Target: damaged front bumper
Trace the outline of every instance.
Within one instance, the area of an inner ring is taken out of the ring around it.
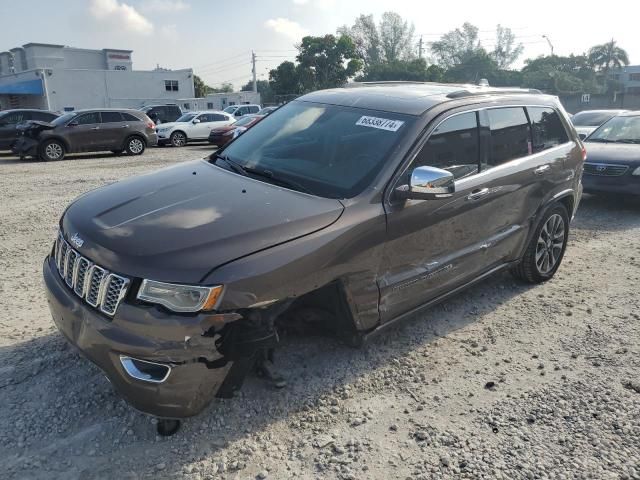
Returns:
[[[122,302],[114,318],[109,318],[81,302],[62,280],[50,256],[44,261],[43,272],[49,305],[55,324],[68,341],[104,372],[119,394],[137,410],[162,418],[181,418],[197,415],[233,376],[239,377],[240,383],[247,369],[245,359],[223,354],[229,323],[241,318],[237,313],[186,316],[178,315],[156,308]],[[234,362],[237,368],[245,363],[242,371],[234,375]]]

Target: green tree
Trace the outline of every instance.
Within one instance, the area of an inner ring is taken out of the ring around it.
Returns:
[[[360,15],[355,21],[353,27],[344,26],[337,29],[338,35],[347,35],[353,40],[357,54],[364,61],[365,67],[369,65],[374,65],[380,63],[382,59],[382,55],[381,42],[378,28],[375,22],[373,15]]]
[[[491,58],[495,61],[499,69],[507,69],[519,58],[524,49],[522,43],[515,44],[515,36],[510,28],[501,26],[499,23],[496,28],[496,44],[493,50],[490,54]]]
[[[444,75],[445,81],[450,82],[473,83],[477,83],[480,79],[485,78],[491,83],[491,78],[494,77],[498,69],[498,65],[484,49],[480,48],[460,55],[456,64],[447,69]]]
[[[272,103],[275,101],[274,94],[269,81],[265,80],[257,80],[257,90],[261,97],[261,101],[264,103]],[[241,87],[241,91],[253,91],[253,81],[249,80],[246,84]]]
[[[478,34],[479,31],[477,27],[467,22],[462,25],[462,28],[458,28],[443,35],[438,41],[432,42],[428,45],[437,64],[446,69],[449,69],[461,63],[466,59],[471,58],[482,50]]]
[[[276,68],[269,71],[269,82],[272,90],[275,95],[298,94],[302,92],[298,69],[294,63],[290,61],[284,61]]]
[[[205,97],[209,93],[213,93],[213,88],[205,84],[203,80],[199,76],[194,74],[193,77],[194,89],[195,93],[195,97],[200,98]]]
[[[333,35],[326,35],[321,37],[305,36],[298,47],[299,53],[296,58],[299,63],[296,68],[299,81],[303,91],[309,91],[342,86],[362,69],[363,63],[357,54],[355,45],[349,36],[343,35],[337,38]]]
[[[618,44],[613,38],[610,42],[592,47],[588,53],[588,57],[591,64],[602,73],[604,91],[608,91],[610,84],[609,73],[611,69],[618,69],[629,64],[629,58],[627,52],[617,45]]]
[[[368,66],[363,74],[355,79],[358,81],[426,81],[430,80],[426,62],[424,59],[416,59],[412,60],[399,60],[392,62],[377,63]]]
[[[522,86],[540,89],[546,92],[554,94],[597,93],[601,90],[596,81],[596,73],[587,56],[583,55],[555,56],[541,56],[537,58],[525,60],[525,65],[522,70]]]

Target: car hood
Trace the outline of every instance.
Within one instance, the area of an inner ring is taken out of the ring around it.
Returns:
[[[182,126],[189,125],[190,122],[164,122],[166,123],[161,123],[156,125],[156,129],[173,128],[177,126]]]
[[[236,128],[240,128],[233,125],[226,125],[228,126],[220,127],[216,128],[211,130],[211,134],[212,133],[218,134],[227,132]]]
[[[81,240],[74,243],[80,253],[100,265],[112,271],[134,277],[147,278],[170,282],[199,283],[212,269],[239,258],[317,231],[330,225],[341,216],[344,206],[339,200],[322,198],[290,190],[233,173],[202,160],[185,163],[149,174],[138,176],[89,192],[75,201],[64,214],[61,227],[68,242],[76,233]]]
[[[640,164],[640,144],[620,144],[608,143],[585,142],[585,147],[587,151],[587,158],[586,162],[591,163],[611,163],[631,165]]]

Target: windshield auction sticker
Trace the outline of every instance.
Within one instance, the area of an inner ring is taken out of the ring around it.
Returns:
[[[385,130],[395,132],[405,123],[402,121],[382,118],[367,116],[362,116],[355,124],[359,126],[363,126]]]

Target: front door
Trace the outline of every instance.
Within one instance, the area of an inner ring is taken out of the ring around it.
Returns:
[[[205,114],[201,114],[196,118],[201,122],[193,125],[191,138],[198,139],[207,139],[212,128],[214,128],[215,123],[213,120],[213,114],[203,113]]]
[[[70,145],[72,152],[95,151],[100,144],[104,143],[101,128],[101,120],[99,112],[86,112],[75,117],[66,125],[64,134]]]
[[[441,122],[429,136],[398,183],[407,183],[410,171],[419,166],[431,166],[451,171],[455,178],[455,192],[451,197],[432,200],[404,200],[392,197],[387,209],[388,239],[383,256],[381,274],[379,278],[381,322],[386,322],[423,304],[455,289],[504,262],[506,243],[513,243],[518,227],[506,225],[498,206],[504,203],[501,199],[507,192],[491,184],[492,171],[480,172],[480,166],[487,163],[487,129],[480,123],[481,112],[456,112]]]

